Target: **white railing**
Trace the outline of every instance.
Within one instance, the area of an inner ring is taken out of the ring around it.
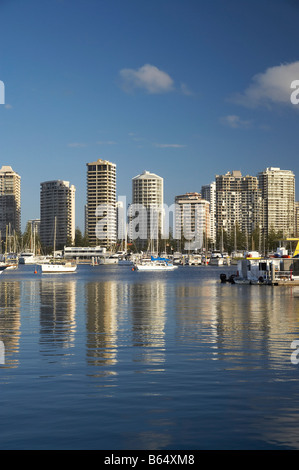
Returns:
[[[289,271],[275,271],[275,280],[284,280],[288,281],[293,280],[293,276],[292,272],[288,270]]]

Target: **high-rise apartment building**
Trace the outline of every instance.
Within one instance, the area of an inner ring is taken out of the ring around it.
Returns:
[[[266,236],[273,229],[276,231],[282,231],[284,237],[289,237],[293,235],[295,230],[294,218],[295,214],[295,176],[293,172],[289,170],[281,170],[280,168],[270,167],[258,174],[259,184],[264,202],[264,216],[263,227],[264,225]]]
[[[31,232],[32,233],[38,235],[39,235],[40,231],[40,219],[29,219],[27,223],[27,227],[29,227]]]
[[[57,250],[68,244],[73,244],[75,236],[75,185],[70,185],[69,181],[56,180],[50,181],[42,182],[40,186],[40,239],[43,247],[56,247]]]
[[[87,202],[85,210],[85,230],[88,236],[89,242],[92,246],[102,246],[110,250],[117,240],[116,219],[116,164],[110,162],[99,158],[97,161],[85,164],[87,165]]]
[[[257,177],[251,176],[242,176],[240,171],[227,172],[225,175],[216,175],[216,227],[218,234],[222,231],[226,231],[228,235],[232,235],[237,227],[240,231],[246,235],[250,235],[256,229],[260,228],[262,222],[263,210],[263,204],[261,196],[261,192],[258,186],[258,181]]]
[[[134,240],[137,247],[145,249],[147,248],[150,240],[157,240],[163,231],[163,225],[164,215],[163,211],[164,195],[164,182],[162,177],[148,171],[144,171],[142,174],[138,175],[132,179],[132,200],[133,206],[129,209],[134,211],[134,213],[130,212],[130,217],[131,219],[129,236]],[[139,221],[134,225],[134,219]],[[138,212],[137,218],[135,218],[136,212]],[[139,210],[137,210],[139,205]]]
[[[184,246],[180,246],[186,250],[201,250],[205,245],[205,241],[210,238],[210,203],[206,200],[202,199],[199,193],[194,192],[192,193],[188,193],[181,195],[175,197],[175,237],[184,241]]]
[[[294,233],[295,237],[299,237],[299,201],[295,202],[295,229]]]
[[[20,193],[21,177],[9,166],[2,166],[0,173],[0,227],[1,235],[0,239],[6,239],[6,234],[11,235],[15,232],[20,234],[21,228],[21,197]]]
[[[212,243],[216,243],[216,182],[212,182],[212,183],[202,186],[201,191],[201,196],[202,198],[210,203],[210,238]]]

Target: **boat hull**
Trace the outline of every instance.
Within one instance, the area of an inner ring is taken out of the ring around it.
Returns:
[[[71,265],[70,266],[66,265],[45,264],[44,264],[41,265],[41,272],[44,273],[71,273],[76,271],[77,267],[75,264],[75,266]]]
[[[150,271],[172,271],[178,268],[178,266],[170,265],[154,265],[146,264],[142,265],[136,265],[135,268],[136,270],[141,271],[149,272]]]

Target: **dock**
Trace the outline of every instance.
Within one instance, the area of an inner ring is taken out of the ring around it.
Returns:
[[[271,285],[274,286],[283,286],[287,287],[294,286],[299,286],[299,280],[297,279],[295,280],[276,280],[271,282]]]

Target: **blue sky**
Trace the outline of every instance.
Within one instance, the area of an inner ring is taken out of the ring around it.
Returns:
[[[39,200],[40,182],[53,179],[67,180],[76,186],[76,225],[84,229],[84,205],[86,201],[86,163],[101,158],[117,163],[117,193],[131,200],[131,179],[145,169],[164,177],[165,202],[172,205],[175,195],[191,191],[200,191],[202,185],[212,182],[215,176],[235,169],[254,176],[268,166],[276,166],[299,173],[298,145],[299,106],[290,102],[290,83],[299,78],[299,48],[298,43],[299,1],[291,0],[225,0],[163,0],[146,2],[139,0],[0,0],[0,80],[5,84],[5,104],[0,105],[0,165],[10,165],[21,175],[22,209],[22,231],[28,219],[39,217]]]

